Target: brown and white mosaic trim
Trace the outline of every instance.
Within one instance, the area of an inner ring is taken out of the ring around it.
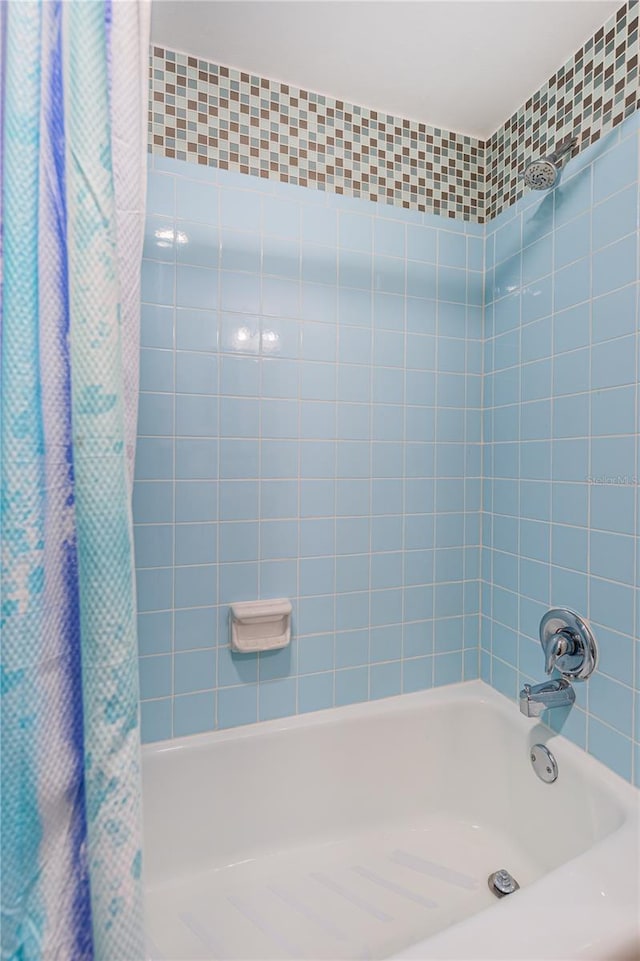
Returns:
[[[151,49],[150,68],[149,150],[157,154],[252,175],[481,223],[490,220],[521,197],[524,188],[520,177],[529,158],[545,154],[569,132],[579,135],[574,153],[597,140],[640,106],[638,17],[639,0],[630,0],[486,142],[371,110],[158,47]]]
[[[478,220],[484,205],[482,151],[476,139],[374,111],[158,47],[151,48],[151,99],[149,115],[149,147],[154,153],[262,177],[467,220]]]
[[[640,107],[638,0],[630,0],[604,26],[515,113],[496,132],[485,144],[486,204],[483,214],[488,222],[523,195],[524,188],[520,177],[527,162],[533,157],[543,156],[551,151],[555,144],[571,133],[578,136],[574,154],[596,141]]]

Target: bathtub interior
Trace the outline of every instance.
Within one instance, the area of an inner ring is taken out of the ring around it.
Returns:
[[[529,764],[529,748],[542,734],[541,726],[522,725],[511,704],[504,711],[496,698],[465,697],[431,705],[422,696],[409,696],[404,703],[364,716],[335,711],[304,724],[260,725],[251,730],[201,737],[145,756],[145,801],[148,921],[156,957],[385,957],[497,903],[486,884],[489,873],[506,866],[524,888],[596,844],[623,822],[624,812],[588,770],[570,755],[560,758],[560,776],[554,786],[542,783]],[[483,686],[476,681],[470,686],[476,694]]]

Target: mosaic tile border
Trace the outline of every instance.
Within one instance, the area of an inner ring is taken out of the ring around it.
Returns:
[[[529,158],[547,153],[555,143],[570,132],[579,135],[574,154],[593,143],[640,107],[638,10],[640,0],[630,0],[485,142],[460,134],[361,107],[156,46],[151,48],[150,65],[149,150],[156,154],[261,177],[480,223],[488,222],[523,195],[521,175]]]
[[[549,153],[555,144],[569,134],[578,135],[578,142],[573,150],[574,155],[595,142],[640,107],[639,42],[638,23],[639,1],[632,0],[623,6],[531,97],[503,124],[483,146],[485,154],[486,193],[485,220],[490,221],[524,194],[524,187],[520,178],[529,159]]]
[[[479,220],[484,204],[483,151],[477,139],[406,120],[158,47],[152,46],[150,72],[149,145],[153,153],[266,178],[466,220]]]

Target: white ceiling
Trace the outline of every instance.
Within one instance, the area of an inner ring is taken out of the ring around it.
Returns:
[[[383,112],[486,139],[539,87],[621,6],[622,0],[603,2],[596,0],[407,0],[230,0],[154,0],[152,10],[152,40],[157,44]]]

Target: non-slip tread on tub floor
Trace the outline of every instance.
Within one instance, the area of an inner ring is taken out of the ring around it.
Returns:
[[[328,959],[384,958],[498,902],[488,889],[487,878],[492,871],[505,866],[524,887],[545,872],[532,862],[531,855],[496,830],[439,816],[399,829],[372,833],[325,845],[306,846],[183,877],[150,887],[147,892],[147,924],[149,935],[149,956],[152,961],[191,961],[206,959]]]

